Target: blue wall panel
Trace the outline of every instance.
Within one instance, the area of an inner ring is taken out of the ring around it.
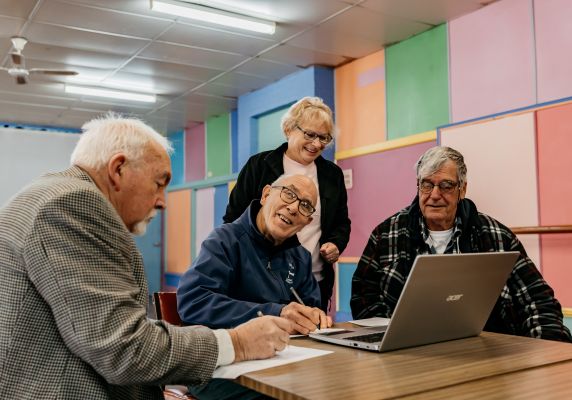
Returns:
[[[257,91],[246,94],[238,98],[238,133],[237,172],[243,166],[251,155],[257,152],[258,146],[257,140],[258,134],[257,129],[258,125],[256,118],[261,115],[293,103],[305,96],[315,96],[322,97],[327,104],[334,110],[334,74],[332,68],[318,67],[310,67],[304,70],[290,75]],[[323,152],[326,158],[333,160],[334,147],[331,146]]]
[[[184,130],[176,133],[169,136],[169,140],[171,141],[174,151],[171,157],[171,162],[172,174],[171,185],[181,184],[184,183],[185,158],[184,143]]]
[[[338,275],[337,274],[338,298],[338,308],[336,314],[336,322],[351,320],[352,318],[350,306],[351,292],[351,283],[353,275],[358,265],[354,263],[338,263],[337,269]]]
[[[226,211],[226,207],[228,203],[228,184],[221,185],[215,186],[215,190],[214,201],[215,202],[214,209],[214,227],[217,227],[223,224],[223,217]]]

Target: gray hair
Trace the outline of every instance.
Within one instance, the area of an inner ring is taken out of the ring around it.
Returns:
[[[334,139],[337,133],[337,129],[334,124],[332,110],[318,97],[305,97],[293,104],[283,116],[281,120],[281,127],[284,133],[294,130],[298,124],[303,124],[308,121],[317,121],[325,126],[329,134],[333,137]]]
[[[467,168],[465,164],[463,155],[456,150],[445,146],[437,146],[429,149],[420,157],[416,164],[416,173],[418,182],[424,178],[433,174],[439,170],[449,160],[455,163],[457,170],[457,175],[461,189],[467,181]]]
[[[133,162],[141,159],[148,144],[155,142],[165,149],[168,154],[172,153],[173,149],[168,139],[137,118],[125,117],[115,113],[107,113],[105,116],[91,120],[82,126],[83,132],[71,156],[71,164],[96,169],[104,167],[115,154],[122,153]]]

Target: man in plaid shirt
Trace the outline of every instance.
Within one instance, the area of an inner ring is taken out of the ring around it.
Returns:
[[[434,147],[425,152],[417,163],[418,194],[412,204],[384,221],[373,230],[353,277],[351,307],[354,318],[391,317],[416,256],[422,254],[464,253],[517,251],[521,253],[484,328],[487,331],[561,341],[572,342],[570,331],[564,326],[561,307],[549,285],[544,280],[518,239],[508,228],[496,220],[478,211],[474,203],[465,197],[467,184],[466,179],[467,170],[462,154],[448,147]]]

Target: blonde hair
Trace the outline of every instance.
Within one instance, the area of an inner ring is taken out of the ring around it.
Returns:
[[[284,133],[289,132],[296,129],[296,125],[303,124],[308,121],[317,121],[323,124],[326,128],[329,134],[334,138],[337,133],[337,129],[334,124],[332,110],[318,97],[304,97],[292,105],[289,109],[283,116],[281,120],[281,127]]]

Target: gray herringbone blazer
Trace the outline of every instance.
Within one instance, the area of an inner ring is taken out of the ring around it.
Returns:
[[[213,333],[205,328],[179,328],[146,318],[147,289],[142,260],[133,239],[114,209],[85,172],[75,166],[60,173],[47,175],[32,183],[0,210],[0,399],[148,399],[163,398],[159,386],[163,383],[202,383],[212,375],[217,359],[217,344]]]

